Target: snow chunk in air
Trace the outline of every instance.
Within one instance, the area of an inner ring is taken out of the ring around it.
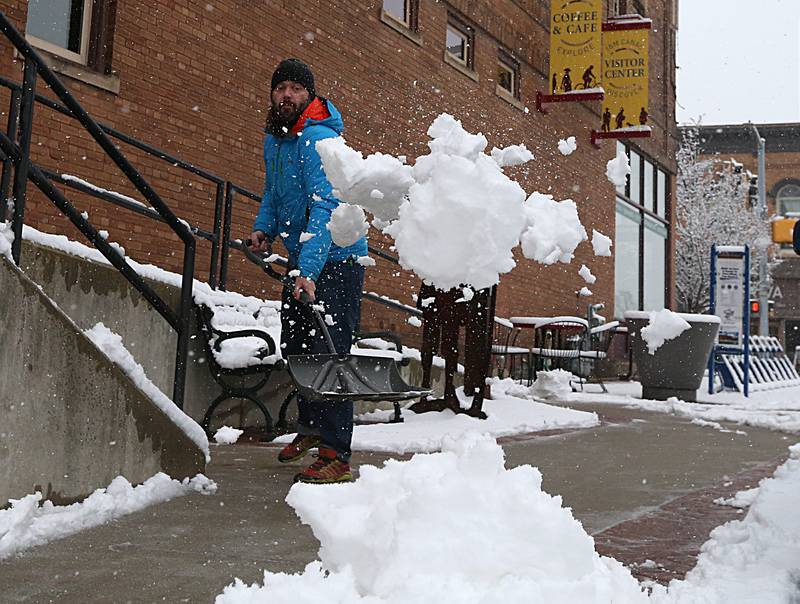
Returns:
[[[514,145],[501,149],[494,147],[491,151],[491,156],[500,167],[509,167],[521,165],[533,159],[533,154],[528,150],[524,144],[519,145]]]
[[[377,153],[370,155],[365,159],[361,153],[347,146],[344,138],[338,137],[319,140],[316,144],[316,149],[320,155],[326,176],[342,201],[359,205],[381,220],[390,220],[396,218],[398,209],[413,181],[411,177],[411,168],[393,156]],[[376,190],[381,195],[373,195]]]
[[[582,265],[578,273],[584,280],[587,284],[592,284],[596,282],[596,276],[592,275],[591,270],[585,265]]]
[[[429,131],[434,140],[430,142],[431,154],[419,157],[413,169],[414,184],[409,191],[408,200],[400,207],[398,219],[383,230],[393,237],[401,265],[442,290],[469,284],[476,291],[499,283],[500,275],[513,269],[515,265],[512,250],[519,242],[519,234],[524,221],[523,204],[526,192],[504,174],[495,161],[482,152],[486,145],[486,137],[469,134],[453,116],[443,114],[435,120]]]
[[[547,265],[557,262],[568,263],[572,260],[576,247],[588,237],[579,219],[575,202],[569,199],[559,202],[554,200],[553,196],[534,192],[525,203],[526,220],[528,225],[521,237],[522,250],[525,257]]]
[[[611,256],[611,250],[612,242],[611,238],[603,234],[596,230],[593,230],[592,240],[592,244],[595,256]]]
[[[631,172],[628,158],[624,151],[620,151],[615,159],[610,160],[607,164],[606,176],[611,183],[618,187],[624,187],[627,182],[627,177]]]
[[[558,141],[558,150],[562,155],[567,156],[573,153],[577,149],[577,145],[575,136],[570,136],[566,139],[562,139]]]
[[[326,225],[331,234],[332,239],[335,244],[341,247],[347,247],[355,243],[363,236],[365,236],[369,228],[363,209],[359,205],[340,204],[332,211],[330,222]]]

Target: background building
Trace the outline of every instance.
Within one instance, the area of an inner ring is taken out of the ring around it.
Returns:
[[[535,154],[534,162],[510,172],[529,193],[535,190],[575,200],[587,231],[597,230],[615,239],[613,258],[595,258],[589,245],[581,245],[572,264],[543,268],[519,256],[517,269],[502,279],[498,294],[497,315],[585,314],[587,302],[602,302],[619,317],[624,310],[673,306],[672,213],[677,135],[675,120],[675,66],[676,0],[607,1],[604,16],[637,12],[653,20],[650,38],[650,86],[652,138],[620,145],[630,156],[633,173],[628,185],[615,192],[605,175],[606,164],[616,153],[615,142],[606,140],[598,150],[589,144],[590,132],[600,126],[600,102],[552,104],[547,115],[535,110],[535,95],[548,90],[549,3],[541,0],[483,2],[398,0],[289,4],[281,2],[240,3],[229,0],[64,0],[59,2],[0,0],[0,6],[45,56],[88,110],[101,122],[259,195],[263,176],[261,148],[272,71],[282,57],[300,57],[314,68],[319,93],[330,98],[343,112],[347,142],[364,153],[378,151],[415,158],[426,152],[426,129],[440,112],[452,113],[470,130],[484,132],[492,147],[523,143]],[[137,197],[127,181],[71,119],[38,104],[32,159],[53,172],[77,176],[97,186]],[[69,189],[68,196],[135,259],[176,270],[181,264],[180,249],[173,234],[135,213],[100,204]],[[121,145],[178,216],[203,229],[212,228],[217,185],[211,180]],[[417,278],[382,260],[368,272],[367,289],[410,303],[419,285]],[[26,222],[39,229],[81,239],[63,217],[31,187]],[[233,252],[227,288],[255,295],[276,296],[276,288]],[[364,319],[367,326],[416,331],[395,311],[365,304]],[[238,194],[232,216],[232,237],[248,235],[258,203]],[[0,76],[20,82],[22,62],[3,45]],[[576,297],[584,283],[576,272],[584,262],[598,278],[591,298]],[[205,279],[212,246],[202,241],[198,246],[198,276]],[[578,150],[566,158],[557,151],[558,140],[575,135]],[[387,249],[391,243],[372,230],[371,245]],[[0,86],[0,107],[9,107],[9,90]]]
[[[772,271],[773,284],[769,297],[773,303],[769,313],[770,333],[781,338],[787,351],[791,353],[800,343],[800,261],[794,253],[791,244],[791,230],[800,210],[800,124],[756,124],[760,137],[765,138],[765,178],[768,213],[773,215],[772,230],[773,242],[778,248],[778,257],[781,261]],[[722,160],[734,160],[742,164],[745,170],[753,176],[758,176],[758,142],[751,124],[734,125],[701,126],[697,128],[700,136],[700,150],[704,157],[715,156]],[[754,177],[749,195],[752,203],[758,203]]]

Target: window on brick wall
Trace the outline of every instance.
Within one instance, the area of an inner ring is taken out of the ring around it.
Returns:
[[[632,146],[618,143],[618,153],[625,152],[629,159],[631,170],[627,185],[617,188],[616,205],[615,268],[615,316],[621,317],[626,310],[659,310],[664,307],[670,286],[668,278],[668,251],[671,234],[669,212],[671,177],[662,167]]]
[[[397,21],[403,25],[408,29],[415,32],[417,31],[417,19],[419,0],[383,0],[383,15],[391,18]]]
[[[474,49],[475,29],[452,16],[448,20],[446,35],[446,52],[450,59],[471,70],[474,70]]]
[[[612,0],[612,10],[614,15],[637,14],[642,16],[646,16],[646,8],[644,0]]]
[[[26,27],[26,36],[31,43],[41,49],[68,60],[85,65],[96,71],[107,74],[111,72],[111,57],[116,0],[29,0]]]
[[[501,49],[498,56],[497,75],[497,84],[498,92],[502,94],[506,93],[516,99],[519,99],[519,64],[511,55]]]

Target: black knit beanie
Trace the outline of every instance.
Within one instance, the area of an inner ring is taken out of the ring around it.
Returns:
[[[298,83],[304,86],[309,93],[310,98],[315,97],[315,90],[314,77],[310,67],[306,64],[299,60],[294,58],[282,60],[273,73],[271,83],[271,92],[280,83],[284,81],[290,81]]]

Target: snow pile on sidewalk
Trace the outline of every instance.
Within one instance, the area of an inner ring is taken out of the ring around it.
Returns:
[[[666,341],[674,339],[684,331],[691,328],[691,325],[677,313],[672,312],[668,309],[663,309],[659,311],[651,311],[649,314],[649,325],[641,329],[641,337],[646,342],[649,354],[654,355],[657,349],[661,347]]]
[[[797,601],[800,572],[800,523],[797,518],[800,507],[800,443],[790,447],[790,459],[777,469],[773,477],[762,480],[747,515],[742,519],[729,522],[712,531],[710,539],[703,546],[696,566],[682,581],[674,580],[669,584],[667,595],[660,594],[652,599],[658,604],[674,604],[756,602],[760,604],[782,604]]]
[[[596,554],[593,541],[559,499],[541,491],[541,473],[529,465],[506,470],[502,449],[491,439],[474,434],[447,442],[442,454],[417,455],[407,462],[389,460],[380,468],[362,465],[358,482],[325,487],[294,484],[286,500],[320,540],[319,561],[310,563],[302,574],[265,573],[264,586],[248,586],[237,580],[215,599],[217,604],[254,603],[401,604],[570,602],[616,604],[648,602],[638,583],[618,561]]]
[[[138,364],[122,343],[121,337],[110,330],[101,322],[84,332],[105,355],[125,372],[141,391],[145,393],[163,413],[196,444],[204,453],[206,463],[210,462],[210,455],[208,438],[201,426],[176,406],[174,402],[163,393],[146,375],[142,366]]]
[[[566,397],[572,394],[571,381],[578,379],[568,371],[561,369],[554,370],[537,372],[536,379],[530,389],[530,395],[545,399],[552,398],[558,399]]]
[[[222,426],[214,433],[214,439],[217,444],[225,445],[234,444],[244,432],[243,430],[234,428],[229,426]]]
[[[606,382],[609,393],[587,392],[571,393],[563,398],[563,402],[589,402],[615,404],[705,421],[707,426],[726,429],[718,422],[731,422],[744,426],[750,426],[791,433],[800,433],[800,387],[789,387],[766,391],[751,392],[749,398],[734,390],[712,394],[707,393],[707,378],[704,377],[698,392],[698,402],[685,402],[673,397],[666,401],[641,399],[641,385],[637,382]]]
[[[0,560],[25,549],[65,537],[84,529],[94,527],[128,514],[141,510],[151,505],[169,500],[193,492],[213,494],[218,486],[201,473],[191,479],[187,478],[180,482],[160,472],[134,488],[122,475],[115,478],[107,488],[98,489],[82,502],[64,506],[54,506],[50,500],[39,506],[43,494],[37,492],[16,500],[12,499],[10,509],[0,510]]]
[[[479,432],[496,438],[556,429],[574,429],[594,427],[600,423],[598,416],[594,413],[573,410],[529,400],[533,396],[529,388],[515,384],[511,379],[500,380],[492,377],[491,386],[491,399],[484,400],[483,409],[489,418],[483,420],[446,410],[441,412],[416,414],[408,409],[402,409],[404,423],[389,423],[394,411],[377,411],[359,416],[360,421],[382,422],[354,426],[352,449],[358,451],[375,451],[401,454],[412,453],[426,453],[440,451],[445,440],[461,438],[471,432]],[[463,388],[458,388],[457,393],[462,408],[468,408],[472,398],[464,397]],[[275,443],[288,443],[294,438],[294,434],[286,434],[275,439]]]

